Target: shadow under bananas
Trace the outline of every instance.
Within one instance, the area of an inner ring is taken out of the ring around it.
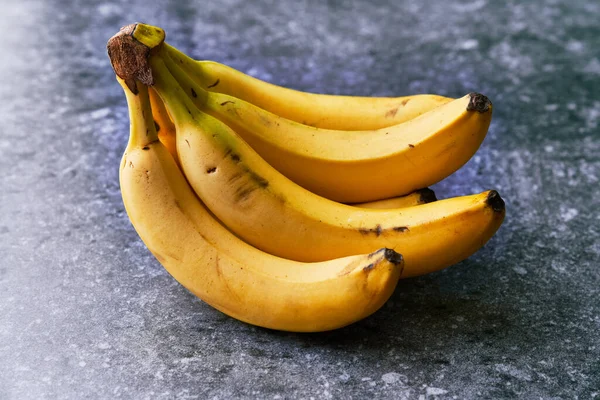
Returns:
[[[536,301],[531,301],[524,293],[528,290],[527,286],[501,279],[503,275],[489,272],[509,270],[511,266],[480,260],[466,260],[451,269],[420,277],[400,281],[394,294],[382,309],[364,320],[335,331],[309,334],[287,333],[258,328],[262,332],[284,344],[304,348],[316,348],[342,352],[347,355],[354,353],[363,358],[368,354],[375,360],[391,353],[402,354],[404,359],[419,359],[430,364],[450,364],[455,357],[474,357],[473,362],[486,364],[511,361],[510,353],[520,358],[530,350],[545,348],[561,336],[555,321],[575,312],[578,305],[564,298],[553,297],[552,293],[540,294]],[[479,351],[485,347],[485,356]]]

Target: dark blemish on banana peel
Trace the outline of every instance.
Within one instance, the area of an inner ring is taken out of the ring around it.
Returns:
[[[156,120],[154,120],[155,129],[158,133],[160,130],[160,125],[158,124]]]
[[[246,185],[248,186],[238,188],[235,193],[235,200],[236,202],[240,202],[247,199],[253,191],[257,189],[256,187],[250,185]]]
[[[384,252],[384,256],[387,260],[395,265],[403,265],[404,261],[402,255],[394,250],[393,249],[385,248]]]
[[[414,148],[415,146],[412,144],[408,144],[409,149],[410,148]]]
[[[242,173],[238,173],[236,174],[235,174],[229,178],[228,183],[232,184],[232,183],[236,181],[242,177]]]
[[[197,94],[193,88],[191,88],[191,93],[194,98],[197,98]]]
[[[501,213],[505,212],[505,203],[504,201],[496,190],[491,190],[488,195],[486,199],[486,204],[490,206],[494,212]]]
[[[363,268],[363,271],[368,272],[372,270],[376,264],[372,263],[368,265]]]
[[[391,118],[395,117],[398,111],[399,107],[399,106],[396,107],[386,112],[385,117],[390,118]]]
[[[149,146],[145,146],[141,149],[144,150],[149,150],[150,149]]]
[[[216,86],[220,83],[220,79],[217,79],[214,83],[206,87],[208,88],[212,88]]]
[[[409,231],[409,228],[405,226],[402,226],[398,227],[394,227],[393,230],[397,232],[404,232]]]
[[[371,233],[375,233],[376,236],[380,236],[383,232],[382,226],[378,224],[375,228],[359,228],[358,231],[363,235],[367,235]]]
[[[471,92],[473,93],[469,93],[470,99],[466,109],[469,111],[475,111],[481,113],[485,113],[491,108],[492,104],[490,100],[485,96],[479,93]]]
[[[236,104],[232,101],[228,100],[229,101],[226,101],[220,104],[222,106],[223,106],[229,103],[234,104]]]
[[[191,148],[191,146],[188,140],[186,138],[185,141],[189,148]]]
[[[209,167],[211,168],[207,168],[206,172],[207,174],[211,174],[215,172],[216,172],[217,168],[215,167]]]
[[[259,175],[252,171],[248,171],[249,176],[251,177],[253,181],[257,183],[259,187],[264,188],[268,187],[269,183],[267,180]]]

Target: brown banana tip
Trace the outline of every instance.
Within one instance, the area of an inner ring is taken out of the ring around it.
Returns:
[[[491,190],[488,194],[486,201],[486,205],[487,204],[491,207],[494,212],[500,213],[505,211],[505,203],[504,201],[496,190]]]
[[[404,261],[402,255],[394,250],[393,249],[385,248],[384,251],[384,257],[390,262],[395,265],[402,265]]]
[[[124,80],[131,91],[136,94],[138,92],[135,82],[137,79],[143,84],[149,86],[153,85],[154,81],[148,59],[151,50],[145,45],[134,38],[133,34],[138,24],[136,23],[125,26],[116,34],[109,39],[107,45],[107,52],[113,68],[117,76]]]
[[[425,204],[437,201],[437,198],[435,193],[432,189],[428,188],[418,189],[417,193],[419,193],[420,197],[420,201]]]
[[[467,111],[476,111],[480,113],[484,113],[490,110],[492,106],[492,104],[489,98],[479,93],[473,92],[469,93],[470,99],[469,103],[467,106]]]

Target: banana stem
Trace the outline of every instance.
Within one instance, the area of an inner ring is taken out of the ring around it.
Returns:
[[[156,131],[152,114],[152,110],[148,93],[148,87],[136,80],[135,83],[137,90],[137,94],[131,90],[123,79],[117,77],[117,80],[124,90],[127,99],[130,121],[130,135],[128,144],[128,148],[142,148],[153,142],[158,141],[158,136]]]

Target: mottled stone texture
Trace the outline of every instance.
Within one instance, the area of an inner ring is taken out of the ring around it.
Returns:
[[[1,7],[0,99],[0,399],[337,398],[341,399],[570,398],[592,399],[600,396],[600,183],[600,4],[596,1],[539,0],[413,1],[279,1],[269,0],[173,1],[161,6],[134,0],[129,5],[88,1],[32,0]],[[287,334],[255,328],[228,318],[195,298],[169,276],[141,243],[124,213],[118,186],[118,164],[127,139],[128,121],[124,96],[111,71],[104,44],[121,26],[138,20],[166,28],[167,40],[195,57],[219,60],[263,79],[303,90],[362,95],[399,95],[424,91],[457,97],[474,90],[490,96],[495,108],[491,130],[480,151],[463,169],[434,187],[441,198],[496,188],[507,201],[507,219],[498,234],[475,256],[445,271],[401,282],[389,303],[377,314],[346,329],[324,334]]]

